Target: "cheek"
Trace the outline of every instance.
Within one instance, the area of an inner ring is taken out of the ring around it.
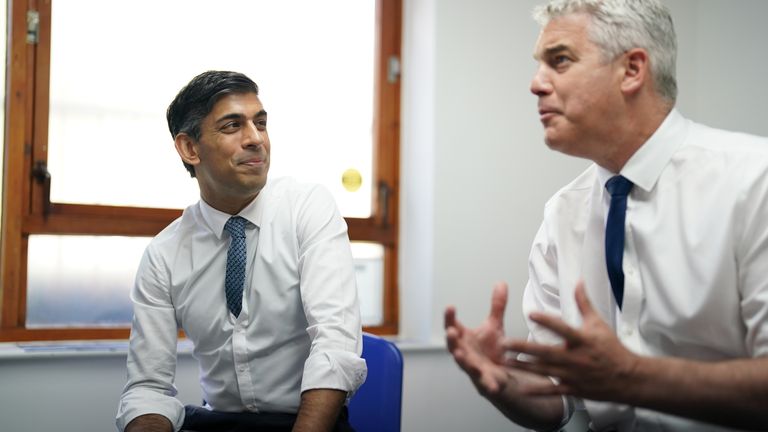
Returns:
[[[589,123],[596,120],[600,120],[603,103],[602,104],[600,96],[594,93],[584,92],[571,95],[568,99],[564,101],[564,105],[567,118],[571,123]]]

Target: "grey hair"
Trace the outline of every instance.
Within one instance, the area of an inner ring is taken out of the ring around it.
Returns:
[[[551,0],[548,4],[536,7],[533,12],[534,18],[542,27],[555,18],[576,13],[584,13],[591,17],[591,24],[589,30],[590,39],[602,50],[605,61],[610,61],[632,48],[644,48],[648,53],[652,72],[657,93],[674,104],[677,96],[676,64],[677,44],[673,22],[668,9],[659,0]]]

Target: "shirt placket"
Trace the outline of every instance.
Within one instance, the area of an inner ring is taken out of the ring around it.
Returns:
[[[243,307],[239,316],[234,321],[232,340],[233,346],[233,354],[238,385],[241,401],[247,410],[254,412],[258,412],[257,403],[257,397],[253,383],[253,379],[250,361],[248,351],[247,331],[250,312],[248,305],[252,276],[253,262],[255,254],[254,248],[257,242],[257,234],[252,230],[246,230],[248,244],[247,248],[248,254],[248,258],[246,266],[246,272],[245,285],[243,291]]]
[[[242,404],[250,411],[257,411],[256,401],[256,397],[252,383],[252,375],[248,359],[246,321],[243,313],[235,322],[232,339],[233,343],[233,354],[239,391]]]
[[[643,300],[643,295],[642,283],[639,270],[639,263],[637,249],[632,226],[632,209],[634,204],[631,200],[628,205],[625,227],[625,246],[622,267],[624,274],[624,291],[621,311],[617,314],[617,335],[624,345],[633,351],[639,353],[643,352],[643,344],[639,329],[639,315]]]

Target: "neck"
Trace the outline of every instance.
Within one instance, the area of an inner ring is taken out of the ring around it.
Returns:
[[[232,215],[236,215],[253,201],[258,194],[258,192],[252,196],[246,197],[237,196],[229,197],[224,197],[220,196],[212,199],[204,193],[201,193],[201,198],[209,205],[213,208],[222,212]]]
[[[627,162],[658,129],[674,106],[670,103],[655,101],[658,103],[638,105],[627,110],[624,119],[620,122],[622,126],[618,134],[610,139],[614,141],[618,139],[619,141],[605,147],[614,150],[600,160],[594,160],[597,164],[615,173],[619,173]]]

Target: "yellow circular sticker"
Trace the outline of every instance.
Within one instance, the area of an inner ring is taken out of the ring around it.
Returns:
[[[353,192],[357,191],[360,187],[362,183],[362,177],[359,171],[353,168],[352,168],[345,171],[342,175],[342,184],[347,191]]]

